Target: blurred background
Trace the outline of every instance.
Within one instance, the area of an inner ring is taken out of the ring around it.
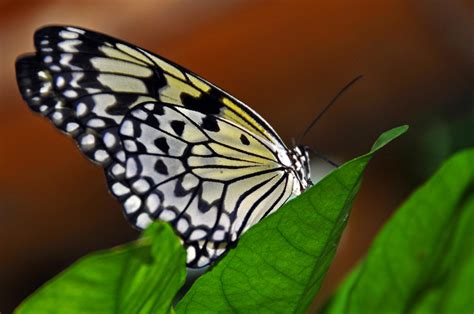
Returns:
[[[78,258],[92,251],[117,245],[136,238],[137,233],[127,225],[117,202],[108,194],[103,171],[85,159],[69,138],[61,134],[46,120],[30,112],[17,90],[13,63],[18,55],[33,50],[33,32],[44,24],[71,24],[107,33],[160,54],[190,69],[244,101],[266,118],[289,144],[348,81],[362,73],[365,77],[347,92],[306,137],[305,143],[337,162],[341,163],[367,151],[381,131],[403,124],[411,125],[409,132],[381,152],[369,166],[337,255],[314,307],[322,303],[367,250],[374,236],[404,198],[436,169],[442,160],[454,151],[474,144],[473,76],[474,39],[474,2],[465,0],[314,1],[310,0],[282,1],[207,0],[61,1],[2,0],[0,4],[0,237],[0,312],[9,313],[27,295]],[[331,168],[316,160],[315,172],[324,173]]]

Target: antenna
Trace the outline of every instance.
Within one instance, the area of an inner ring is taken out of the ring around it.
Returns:
[[[337,168],[341,165],[339,165],[317,151],[309,147],[306,147],[307,150],[312,153],[318,158],[324,161],[335,168]]]
[[[297,139],[296,142],[298,144],[300,143],[302,139],[303,139],[316,123],[328,110],[343,93],[347,90],[356,82],[363,77],[363,75],[359,75],[348,83],[347,85],[340,90],[337,94],[329,103],[315,118],[306,128]]]

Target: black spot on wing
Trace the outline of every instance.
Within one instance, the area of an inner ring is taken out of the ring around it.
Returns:
[[[203,199],[199,199],[198,202],[198,208],[200,212],[204,213],[208,212],[211,208],[211,204],[210,204],[204,200]]]
[[[160,159],[155,163],[155,170],[159,173],[164,175],[168,175],[169,174],[168,171],[166,164]]]
[[[143,143],[136,141],[134,141],[136,148],[136,153],[143,154],[144,154],[148,153],[148,149],[147,149],[146,145],[143,144]]]
[[[240,142],[241,140],[242,144],[247,145],[251,144],[250,143],[247,137],[243,134],[242,134],[240,138]]]
[[[218,132],[220,129],[217,122],[216,118],[212,116],[208,115],[203,118],[202,121],[201,127],[206,130],[214,132]]]
[[[189,109],[194,110],[206,114],[211,114],[216,115],[220,114],[222,107],[223,109],[223,105],[216,97],[209,95],[211,94],[202,93],[200,97],[194,97],[188,94],[182,93],[181,96],[181,101],[184,106]]]
[[[162,137],[158,138],[154,141],[154,143],[157,148],[164,152],[166,154],[168,154],[169,150],[169,146],[166,140],[166,138]]]
[[[176,120],[172,120],[170,124],[172,129],[178,136],[182,136],[184,130],[185,124],[183,121]]]
[[[145,120],[148,125],[154,127],[154,128],[158,128],[160,125],[159,120],[156,118],[154,114],[149,114]]]
[[[158,103],[155,103],[153,107],[152,113],[157,115],[162,116],[165,114],[164,109],[162,105]]]

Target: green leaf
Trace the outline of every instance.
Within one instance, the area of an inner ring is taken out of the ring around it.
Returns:
[[[366,257],[345,281],[324,311],[326,313],[474,313],[474,235],[472,229],[474,225],[474,148],[457,154],[446,162],[431,179],[416,191],[401,207],[384,227],[374,241]]]
[[[151,225],[144,233],[140,240],[127,245],[104,251],[95,253],[80,259],[70,267],[47,283],[24,301],[17,309],[16,313],[156,313],[164,313],[172,311],[171,303],[176,293],[183,284],[186,276],[185,259],[185,252],[177,237],[170,226],[162,222],[158,222]]]
[[[319,289],[323,278],[333,258],[339,239],[348,219],[352,202],[358,189],[363,172],[368,162],[375,152],[407,130],[405,125],[382,134],[369,153],[353,160],[340,167],[299,197],[291,201],[242,236],[236,249],[231,250],[218,264],[207,273],[199,278],[178,305],[176,309],[178,313],[225,312],[305,312]]]

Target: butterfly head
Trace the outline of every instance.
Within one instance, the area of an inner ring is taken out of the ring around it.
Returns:
[[[310,166],[309,151],[307,146],[299,145],[294,147],[291,155],[294,169],[297,177],[300,183],[300,193],[312,185],[310,174]]]

